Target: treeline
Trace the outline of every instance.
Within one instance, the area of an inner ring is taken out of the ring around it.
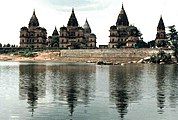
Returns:
[[[168,33],[166,35],[167,39],[166,40],[162,40],[156,43],[155,40],[153,40],[149,42],[148,43],[148,44],[150,48],[157,47],[163,47],[172,48],[173,49],[178,48],[178,33],[175,27],[177,26],[173,25],[171,26],[166,27],[168,28]]]
[[[12,45],[8,43],[9,44],[4,44],[3,46],[0,42],[0,48],[14,48],[19,46],[17,45]]]
[[[148,42],[146,42],[143,40],[141,32],[137,32],[140,33],[135,36],[139,36],[139,39],[135,45],[131,47],[138,48],[162,48],[160,47],[165,48],[173,49],[178,48],[178,30],[177,32],[176,27],[175,25],[171,25],[171,26],[166,27],[168,28],[168,33],[166,35],[166,39],[162,39],[162,40],[156,42],[156,40],[152,40]],[[126,43],[124,43],[120,42],[120,44],[119,42],[117,48],[123,48],[121,47],[126,46]]]

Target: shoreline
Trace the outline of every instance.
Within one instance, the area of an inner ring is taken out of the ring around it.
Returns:
[[[0,61],[5,61],[24,62],[49,62],[68,63],[93,63],[97,64],[114,65],[122,64],[137,63],[142,63],[145,58],[147,58],[154,54],[158,53],[159,51],[159,49],[94,49],[81,49],[77,50],[66,50],[50,51],[46,51],[36,52],[35,56],[33,57],[26,57],[19,54],[0,54]],[[167,53],[173,54],[173,51],[171,50],[163,50]]]
[[[96,58],[78,58],[62,57],[53,58],[47,57],[43,57],[40,55],[39,55],[36,57],[23,57],[19,55],[12,55],[2,54],[4,55],[0,55],[0,61],[4,61],[19,62],[49,62],[66,63],[85,63],[102,64],[106,64],[110,65],[112,64],[114,65],[131,63],[137,63],[137,60],[132,60],[129,58],[123,58],[125,59],[129,59],[124,62],[123,63],[123,59],[122,61],[116,60],[113,61],[112,59],[115,59],[113,58],[108,58],[111,59],[111,60],[104,60],[104,59],[100,57]],[[140,58],[136,58],[139,60],[140,60]]]

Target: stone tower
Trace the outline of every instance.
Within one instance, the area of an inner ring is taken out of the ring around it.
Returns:
[[[122,7],[119,15],[118,16],[117,23],[116,21],[116,26],[129,26],[129,23],[127,15],[124,9],[124,7],[122,3]]]
[[[56,27],[55,28],[53,32],[51,37],[50,35],[48,38],[48,47],[55,47],[55,48],[59,47],[59,34]]]
[[[164,21],[163,20],[161,15],[157,28],[156,40],[155,38],[156,43],[163,41],[165,41],[167,39],[165,29]]]
[[[72,12],[68,21],[67,26],[67,27],[64,26],[60,28],[59,43],[59,47],[62,48],[78,49],[89,48],[96,48],[96,37],[93,33],[92,35],[90,27],[87,20],[87,23],[85,23],[84,28],[79,26],[77,19],[75,15],[74,9],[72,9]]]
[[[27,27],[22,27],[20,31],[20,47],[23,48],[45,48],[46,46],[47,33],[46,29],[39,26],[39,22],[34,10],[31,18],[28,25],[28,29]]]
[[[67,27],[78,27],[78,22],[74,12],[74,8],[73,7],[71,15],[67,24]]]
[[[87,34],[90,34],[91,33],[91,29],[87,19],[86,19],[85,23],[83,27],[84,28],[84,32]]]
[[[96,35],[92,33],[90,26],[87,19],[86,20],[84,26],[83,25],[84,31],[84,36],[86,40],[87,44],[87,48],[93,49],[96,48]]]
[[[129,25],[129,23],[127,15],[124,8],[123,4],[122,3],[122,7],[117,19],[116,24],[116,25],[111,26],[109,32],[110,30],[110,41],[108,47],[111,48],[129,47],[134,47],[137,42],[139,39],[140,35],[139,31],[135,26],[131,25]]]
[[[39,22],[37,17],[36,16],[35,11],[34,9],[33,14],[29,22],[28,27],[31,28],[35,28],[39,26]]]

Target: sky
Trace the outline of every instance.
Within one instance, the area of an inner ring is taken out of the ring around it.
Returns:
[[[162,16],[166,27],[172,25],[178,26],[178,0],[0,0],[0,13],[1,17],[0,24],[0,43],[5,44],[9,43],[19,45],[19,34],[20,28],[24,26],[28,26],[29,21],[32,15],[34,8],[40,24],[40,26],[46,28],[49,36],[51,35],[56,25],[58,31],[62,26],[66,26],[71,13],[73,7],[75,10],[75,14],[78,20],[80,26],[84,25],[86,18],[87,18],[93,33],[95,33],[97,37],[97,45],[107,45],[109,41],[109,32],[110,26],[115,25],[123,3],[126,12],[129,20],[130,24],[136,26],[140,30],[143,35],[143,39],[147,42],[155,39],[156,34],[156,30],[161,14]]]

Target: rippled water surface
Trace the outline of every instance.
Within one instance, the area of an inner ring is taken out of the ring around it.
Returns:
[[[141,64],[139,65],[131,64],[123,66],[100,66],[92,64],[72,64],[50,63],[30,63],[8,62],[0,62],[0,120],[178,120],[178,65],[153,65]]]

